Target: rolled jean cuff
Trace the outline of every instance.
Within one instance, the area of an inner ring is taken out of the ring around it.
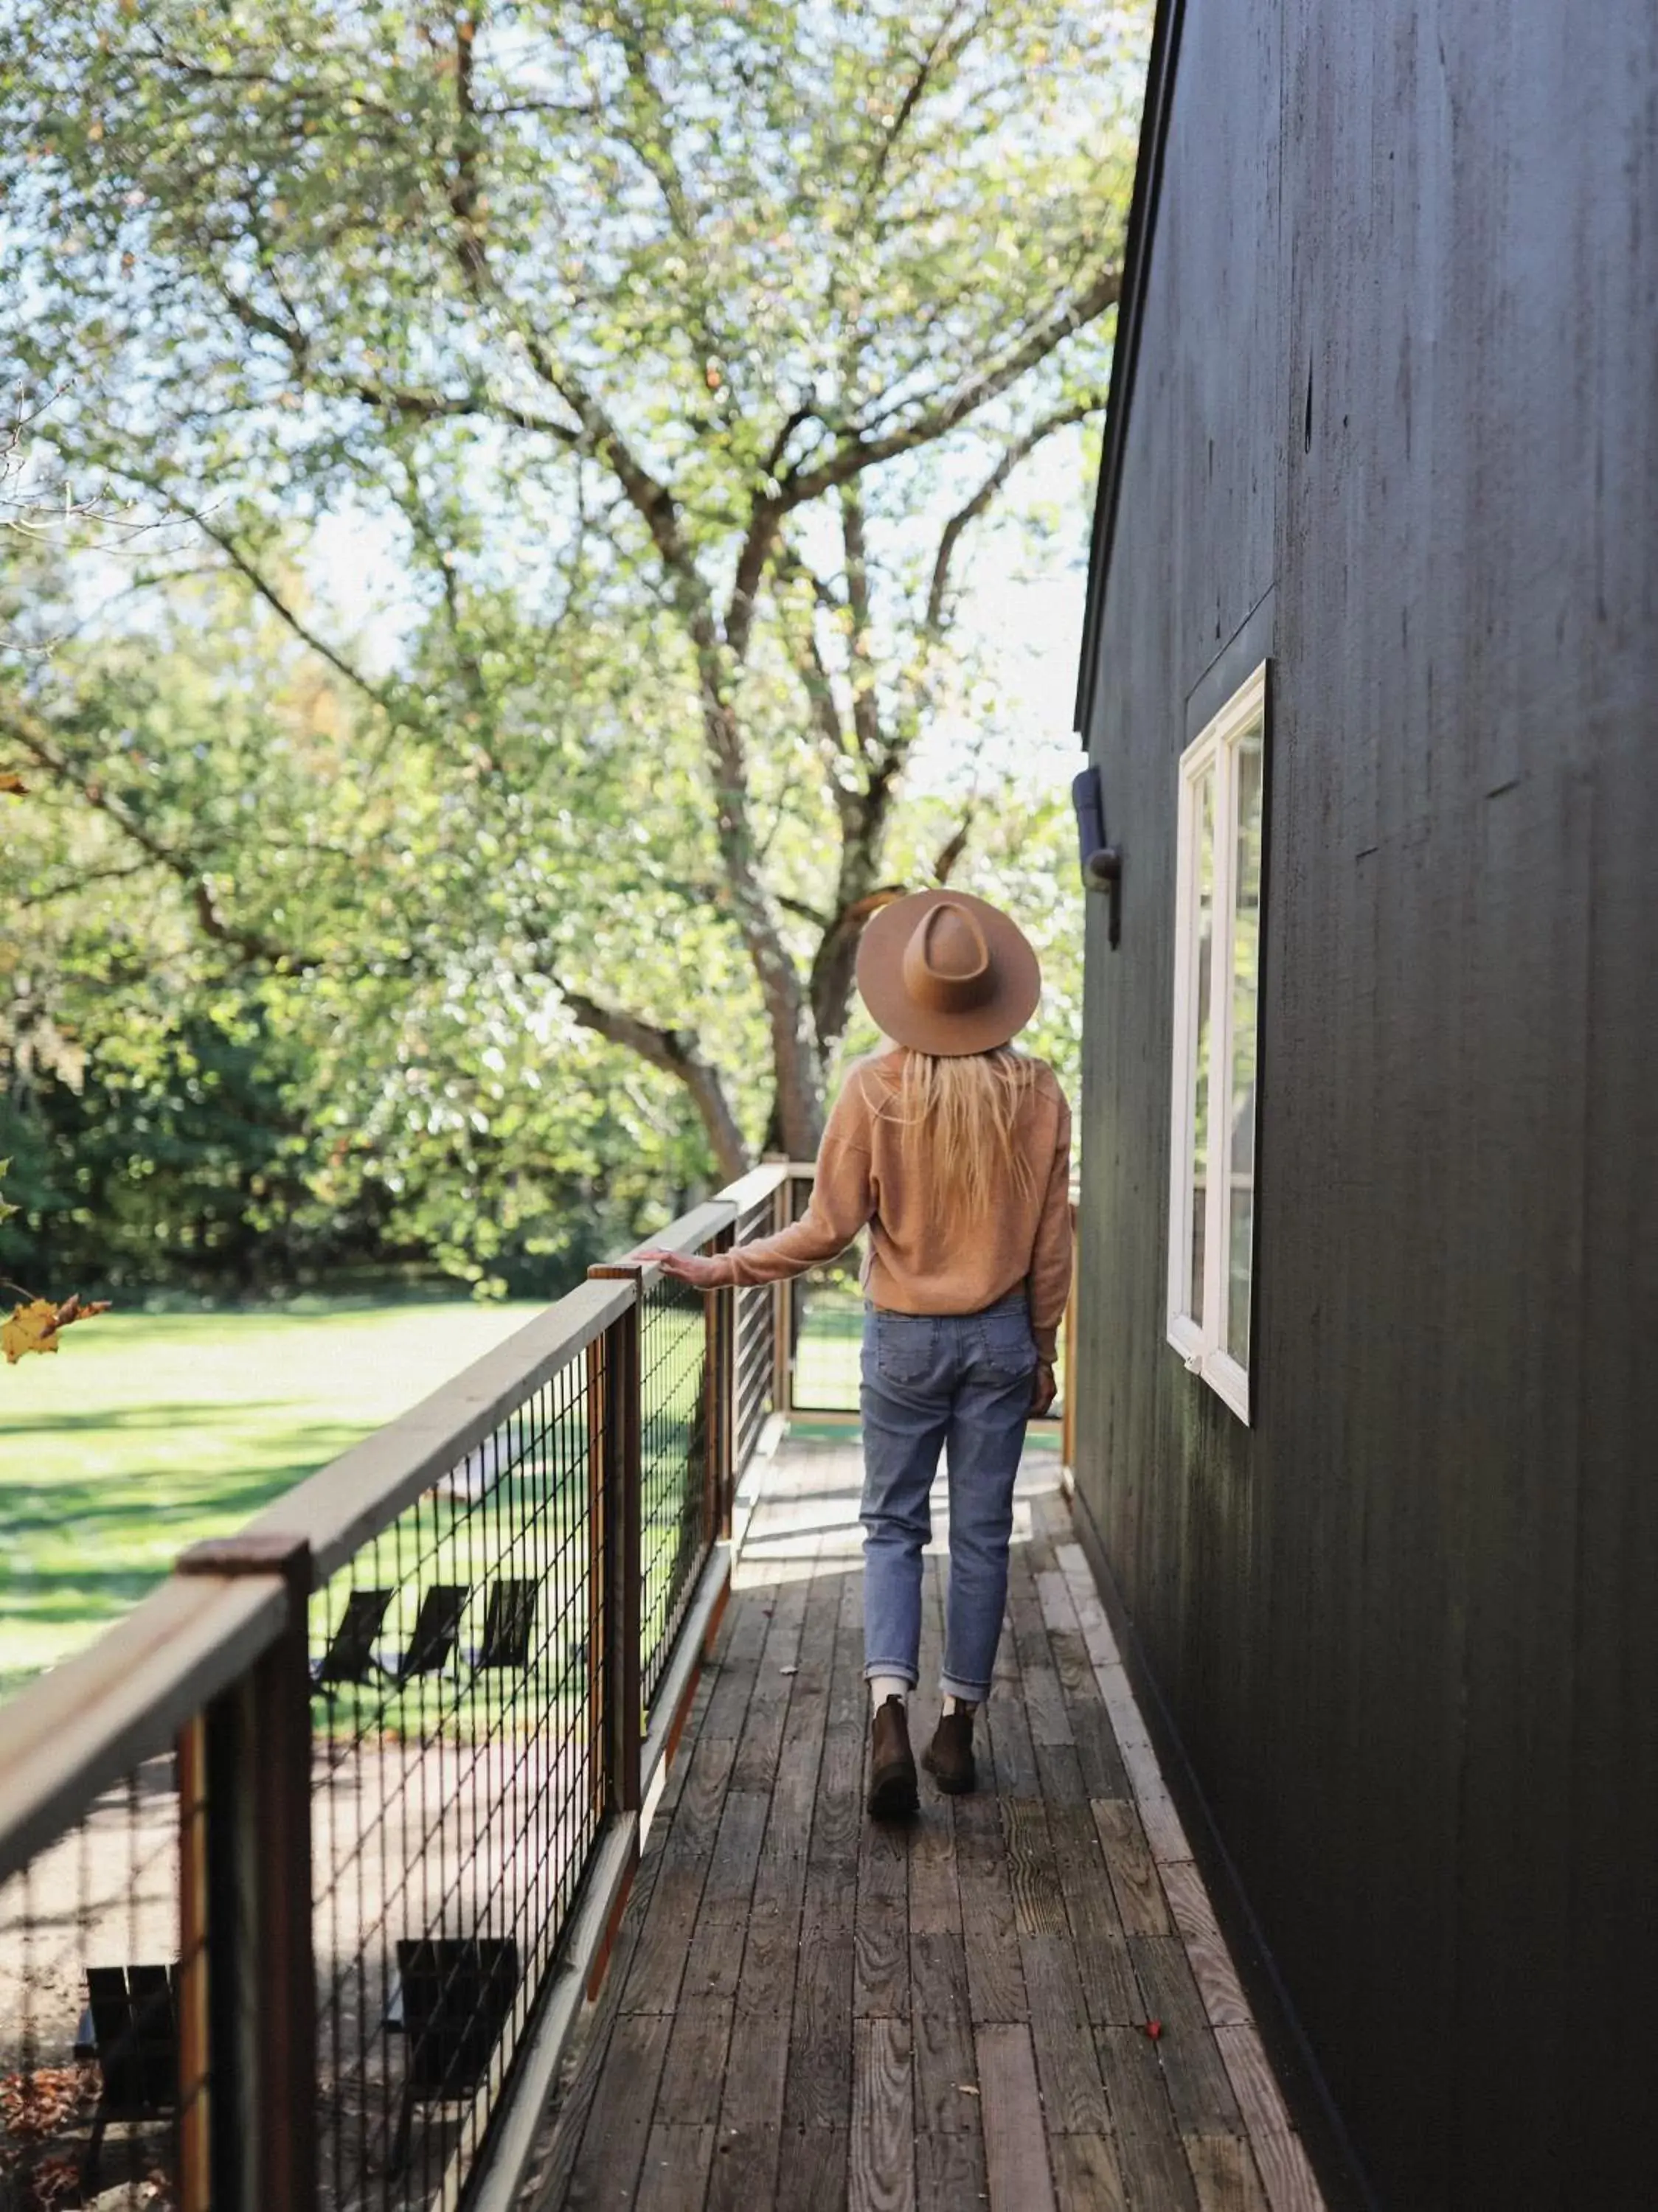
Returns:
[[[988,1682],[979,1685],[969,1684],[962,1679],[943,1673],[940,1678],[940,1687],[942,1693],[954,1697],[964,1703],[980,1704],[986,1702],[991,1693],[991,1685]]]
[[[912,1690],[917,1686],[918,1675],[916,1668],[904,1661],[870,1660],[866,1664],[863,1676],[866,1682],[882,1675],[902,1678]]]

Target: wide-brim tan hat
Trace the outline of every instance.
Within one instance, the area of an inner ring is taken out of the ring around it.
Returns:
[[[857,957],[856,980],[862,997],[881,1031],[900,1046],[936,1056],[967,1056],[1006,1044],[1029,1021],[1040,1000],[1041,981],[1038,955],[1015,922],[985,901],[961,891],[942,890],[906,895],[881,908],[865,927]]]

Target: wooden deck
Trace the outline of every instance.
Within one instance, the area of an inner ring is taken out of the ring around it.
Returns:
[[[923,1778],[921,1816],[907,1830],[877,1829],[861,1812],[865,1750],[856,1442],[794,1439],[774,1462],[735,1576],[733,1597],[647,1844],[606,1984],[549,2115],[522,2203],[533,2212],[582,2207],[802,2212],[950,2212],[986,2203],[997,2212],[1311,2212],[1323,2203],[1284,2110],[1137,1711],[1058,1486],[1055,1455],[1032,1450],[1021,1479],[1007,1629],[979,1739],[980,1792],[952,1802]],[[917,1752],[936,1717],[945,1534],[941,1491],[926,1589],[921,1687],[910,1708]]]

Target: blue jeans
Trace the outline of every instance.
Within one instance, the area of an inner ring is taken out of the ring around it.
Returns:
[[[942,1691],[978,1703],[989,1694],[1005,1603],[1013,1492],[1029,1413],[1037,1357],[1023,1289],[989,1308],[967,1316],[913,1316],[866,1305],[861,1399],[865,1475],[860,1514],[864,1529],[866,1677],[887,1674],[917,1684],[923,1550],[930,1535],[930,1492],[942,1447],[948,1450],[950,1566]]]

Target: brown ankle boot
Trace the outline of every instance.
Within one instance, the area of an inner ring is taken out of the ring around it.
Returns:
[[[947,1794],[967,1794],[975,1789],[976,1771],[972,1747],[973,1708],[959,1708],[954,1712],[942,1713],[933,1739],[923,1756],[923,1764]]]
[[[893,1694],[874,1712],[871,1732],[870,1784],[867,1803],[869,1814],[879,1820],[907,1818],[917,1810],[918,1799],[916,1767],[908,1737],[906,1710],[904,1699]]]

